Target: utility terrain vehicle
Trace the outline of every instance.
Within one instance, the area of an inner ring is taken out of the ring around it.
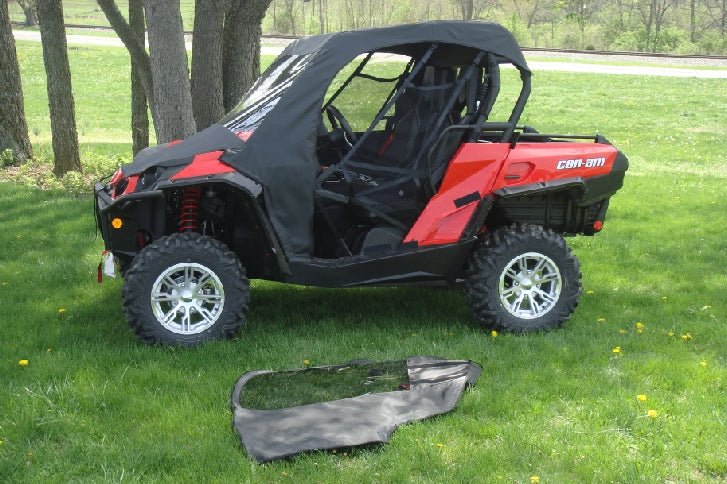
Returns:
[[[513,36],[501,26],[484,22],[439,21],[305,37],[290,44],[250,89],[236,108],[218,123],[182,141],[148,148],[114,174],[108,183],[95,185],[97,220],[106,245],[105,271],[112,274],[116,265],[124,276],[123,306],[126,319],[141,339],[148,343],[189,344],[237,335],[247,315],[250,278],[324,287],[417,284],[453,286],[462,281],[476,319],[485,326],[523,332],[560,326],[576,307],[581,292],[579,264],[564,241],[563,234],[592,235],[602,229],[610,197],[621,187],[628,162],[604,137],[543,134],[518,123],[531,89],[531,73]],[[499,118],[500,65],[516,68],[522,83],[513,105]]]

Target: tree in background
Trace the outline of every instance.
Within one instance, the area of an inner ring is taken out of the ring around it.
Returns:
[[[463,20],[472,20],[474,13],[474,0],[457,0],[456,2],[460,8]]]
[[[193,116],[188,66],[179,0],[144,0],[148,31],[150,52],[151,71],[153,82],[153,103],[157,112],[155,120],[158,124],[156,128],[159,142],[164,143],[178,139],[183,139],[195,133],[196,127]]]
[[[49,102],[54,160],[53,174],[60,176],[72,170],[81,171],[78,141],[75,118],[75,112],[67,50],[63,11],[60,0],[40,0],[38,4],[38,15],[40,26],[44,63],[47,77],[47,89]]]
[[[13,164],[20,164],[32,157],[32,150],[24,110],[22,87],[14,39],[9,16],[7,2],[3,1],[0,4],[0,87],[0,107],[0,154],[8,149],[12,151]]]
[[[192,57],[192,70],[191,87],[193,111],[197,129],[202,130],[220,119],[225,113],[223,89],[223,27],[226,0],[197,0],[194,17],[194,31]]]
[[[158,119],[158,111],[154,101],[151,63],[149,55],[146,51],[143,32],[136,23],[139,19],[139,14],[136,10],[133,19],[135,24],[134,29],[125,19],[118,8],[114,0],[97,0],[98,4],[112,27],[129,52],[131,60],[132,69],[137,78],[151,109],[152,117],[158,142],[162,142],[160,137],[159,128],[161,124]],[[132,6],[130,1],[129,7],[135,9],[142,7],[141,0],[131,0],[136,5]]]
[[[260,46],[261,24],[270,0],[197,0],[194,5],[196,10],[191,79],[187,67],[187,59],[178,0],[145,0],[151,58],[147,53],[141,40],[121,14],[114,0],[97,0],[107,19],[129,51],[134,70],[138,75],[150,106],[158,142],[162,143],[183,137],[207,127],[235,106],[260,73]]]
[[[37,8],[38,0],[17,0],[17,2],[23,11],[26,21],[27,26],[36,26],[38,22],[37,19]],[[6,5],[7,7],[7,2],[3,1]]]
[[[139,74],[138,69],[133,66],[135,60],[131,58],[131,121],[133,154],[135,155],[143,149],[149,146],[149,123],[147,111],[148,107],[147,99],[144,89],[142,80]],[[142,47],[145,45],[145,19],[142,0],[129,0],[129,25]]]
[[[639,4],[641,15],[644,23],[646,35],[645,50],[655,52],[659,50],[661,42],[661,31],[665,23],[667,12],[676,5],[677,0],[642,0]]]
[[[261,24],[271,0],[232,0],[231,4],[226,13],[224,22],[223,73],[224,106],[226,111],[230,111],[239,101],[245,93],[260,75],[260,40],[262,32]]]

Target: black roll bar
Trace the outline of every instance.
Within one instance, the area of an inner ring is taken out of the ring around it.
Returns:
[[[504,142],[509,142],[511,139],[516,125],[519,120],[531,91],[531,73],[528,71],[517,67],[520,72],[520,77],[523,83],[518,99],[508,121],[509,127],[503,134],[501,141]]]
[[[499,65],[493,53],[488,52],[486,60],[487,64],[486,69],[486,78],[487,82],[483,82],[482,89],[478,101],[478,108],[475,119],[475,127],[468,140],[472,142],[476,141],[481,130],[480,127],[485,123],[489,116],[496,99],[499,93],[500,87]]]
[[[368,128],[358,139],[341,161],[332,165],[321,174],[317,180],[317,188],[320,188],[322,183],[335,171],[343,167],[360,147],[365,139],[370,135],[377,124],[384,118],[386,113],[390,109],[403,93],[412,83],[413,79],[427,62],[434,52],[438,47],[439,43],[432,43],[430,47],[424,55],[420,58],[395,94],[391,96],[381,109]],[[342,171],[347,184],[351,182],[351,178],[346,169]],[[372,52],[369,57],[374,54]],[[330,99],[326,106],[330,103]]]
[[[374,52],[370,52],[359,64],[354,71],[324,104],[320,112],[324,112],[327,107],[332,103],[350,83],[353,79],[361,73],[369,61],[373,57]]]

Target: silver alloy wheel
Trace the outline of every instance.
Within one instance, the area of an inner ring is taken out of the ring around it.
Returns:
[[[562,286],[562,279],[559,269],[552,259],[542,254],[535,252],[527,252],[512,259],[505,267],[499,278],[499,297],[504,308],[513,316],[524,319],[534,319],[542,316],[551,311],[558,301]]]
[[[153,313],[158,322],[166,329],[176,334],[189,335],[201,333],[215,324],[222,313],[225,301],[223,285],[217,275],[210,269],[198,263],[179,263],[167,269],[157,278],[152,287],[151,296],[151,305]]]

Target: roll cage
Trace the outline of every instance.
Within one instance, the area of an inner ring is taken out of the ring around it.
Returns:
[[[441,43],[433,42],[422,46],[423,55],[409,60],[401,74],[394,78],[382,78],[363,72],[376,53],[368,52],[353,71],[323,104],[321,114],[327,114],[333,127],[337,117],[347,133],[350,147],[339,161],[323,167],[315,186],[316,208],[336,239],[343,255],[351,255],[355,252],[330,216],[326,204],[331,203],[354,206],[390,226],[406,232],[419,214],[427,200],[436,193],[450,159],[463,141],[475,142],[487,131],[489,141],[504,143],[513,141],[517,136],[515,129],[530,93],[530,72],[518,66],[522,83],[518,98],[506,122],[488,122],[489,117],[500,90],[500,74],[499,63],[506,60],[484,50],[471,50],[471,56],[455,64],[431,62]],[[366,130],[358,134],[354,134],[333,104],[357,77],[379,82],[396,82]],[[386,160],[383,154],[390,146],[406,116],[420,108],[416,103],[403,103],[405,97],[431,100],[436,97],[440,102],[426,105],[424,115],[430,122],[418,123],[418,131],[408,133],[408,143],[417,147],[401,159]],[[408,183],[414,183],[413,196],[409,198],[410,206],[400,209],[391,209],[392,190],[400,190]],[[378,152],[371,156],[370,141],[378,135]],[[421,83],[429,74],[436,78],[438,72],[440,79],[427,85]],[[383,122],[387,123],[383,134],[374,131]],[[399,111],[399,104],[405,104],[409,110],[402,115]],[[340,177],[332,184],[331,177]]]

